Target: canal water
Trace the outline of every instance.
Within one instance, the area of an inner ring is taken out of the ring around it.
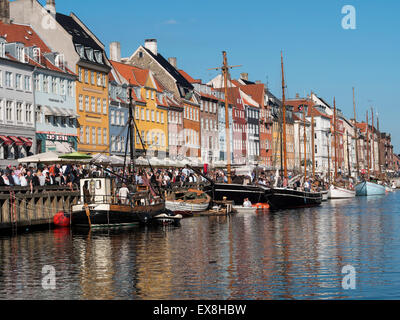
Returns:
[[[124,231],[108,232],[72,232],[68,230],[52,230],[0,237],[0,299],[213,299],[396,299],[400,298],[400,191],[383,196],[325,202],[321,207],[272,213],[267,211],[255,214],[240,214],[229,217],[197,217],[183,220],[179,228],[170,227],[150,228],[140,227]],[[355,289],[344,290],[342,280],[348,273],[342,273],[343,267],[351,265],[355,271]],[[51,266],[55,272],[55,291],[46,287],[44,279],[48,275],[44,266]]]

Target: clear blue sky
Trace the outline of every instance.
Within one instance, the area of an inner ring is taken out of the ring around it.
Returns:
[[[123,57],[129,56],[147,38],[157,38],[159,51],[166,58],[173,56],[178,58],[178,67],[184,69],[193,77],[207,81],[217,74],[207,69],[222,65],[222,50],[227,50],[229,64],[243,66],[232,72],[232,77],[238,77],[241,72],[247,72],[251,80],[267,81],[272,92],[281,98],[280,51],[284,52],[285,71],[289,98],[298,93],[303,96],[312,90],[331,103],[335,95],[337,103],[347,117],[352,117],[352,87],[356,87],[356,97],[358,120],[365,120],[366,110],[373,106],[379,113],[381,131],[391,132],[396,154],[400,152],[400,132],[399,101],[396,94],[399,90],[400,26],[400,2],[396,0],[377,1],[373,0],[307,0],[303,1],[289,0],[274,1],[184,0],[154,0],[150,1],[104,0],[56,0],[57,11],[66,14],[73,12],[78,15],[108,48],[110,41],[121,41]],[[341,25],[343,5],[355,6],[357,22],[357,30],[344,30]]]

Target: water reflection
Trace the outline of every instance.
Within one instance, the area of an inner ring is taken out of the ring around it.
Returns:
[[[180,228],[169,227],[159,228],[137,228],[120,231],[85,232],[62,229],[0,238],[0,299],[255,299],[398,298],[400,277],[399,262],[400,193],[393,193],[386,196],[331,201],[318,208],[274,212],[262,211],[255,214],[241,214],[231,217],[208,217],[184,219]],[[357,270],[357,289],[349,291],[342,289],[342,267],[349,264]],[[42,268],[45,264],[55,266],[57,291],[42,290]]]

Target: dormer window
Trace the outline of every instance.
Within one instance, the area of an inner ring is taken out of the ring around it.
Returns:
[[[40,63],[41,49],[39,48],[34,48],[33,51],[33,57],[36,62]]]
[[[82,45],[78,44],[74,45],[76,46],[76,49],[80,57],[80,58],[84,59],[85,58],[84,47]]]
[[[88,59],[88,60],[93,61],[94,61],[94,56],[93,49],[91,48],[86,48],[86,55]]]
[[[62,54],[57,54],[55,58],[55,64],[58,68],[63,69],[64,69],[64,55]]]
[[[25,63],[25,59],[24,48],[21,46],[17,46],[17,60],[21,62]]]
[[[0,57],[4,58],[5,56],[5,44],[6,43],[2,42],[0,44]]]
[[[103,63],[102,54],[100,51],[96,50],[94,52],[96,61],[101,64]]]

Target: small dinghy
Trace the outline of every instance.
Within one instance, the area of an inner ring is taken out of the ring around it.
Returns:
[[[233,209],[238,213],[252,213],[250,214],[256,213],[258,208],[256,207],[249,207],[237,206],[233,206]]]
[[[194,189],[190,189],[185,191],[176,191],[169,194],[166,198],[166,209],[170,210],[176,214],[179,214],[183,216],[191,216],[193,213],[206,211],[210,207],[211,198],[206,192],[199,190]]]

